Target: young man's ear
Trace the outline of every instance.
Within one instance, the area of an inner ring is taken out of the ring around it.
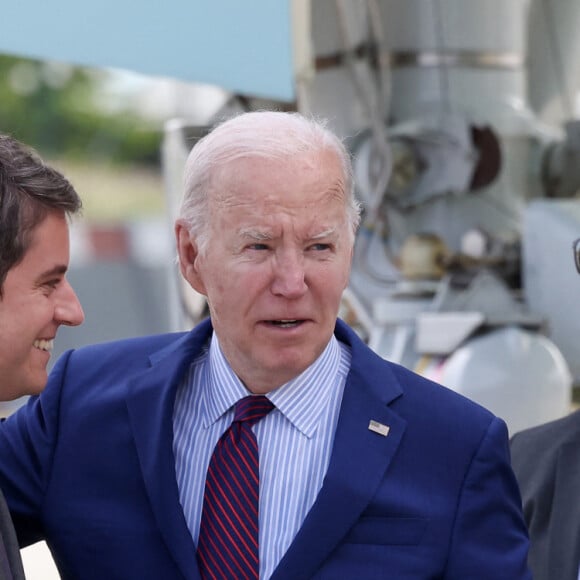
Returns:
[[[195,290],[201,294],[205,294],[205,288],[198,270],[199,262],[199,253],[196,244],[183,220],[177,220],[175,224],[175,231],[180,270],[182,275]]]

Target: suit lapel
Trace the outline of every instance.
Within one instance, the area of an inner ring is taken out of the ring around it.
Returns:
[[[341,335],[345,328],[339,327],[338,337],[347,343],[351,342],[352,354],[351,370],[345,388],[329,468],[318,496],[293,542],[272,576],[272,580],[310,578],[358,519],[376,492],[400,443],[406,425],[405,421],[389,409],[387,404],[401,394],[397,379],[388,373],[384,362],[375,355],[364,352],[351,334]],[[371,419],[390,428],[385,436],[368,429]]]
[[[194,580],[199,578],[195,552],[196,548],[189,532],[180,502],[175,470],[173,447],[173,407],[178,386],[182,377],[207,338],[210,328],[210,324],[204,324],[200,329],[178,340],[168,348],[152,357],[152,367],[129,383],[127,402],[130,420],[145,485],[156,520],[167,547],[186,578]]]
[[[554,493],[554,501],[552,517],[553,527],[550,531],[549,554],[549,564],[550,578],[559,578],[563,580],[577,580],[580,561],[580,503],[577,499],[580,487],[580,447],[577,441],[572,441],[561,448],[558,459]]]

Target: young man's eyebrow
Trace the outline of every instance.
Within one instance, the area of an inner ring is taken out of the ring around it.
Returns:
[[[43,272],[37,277],[39,280],[49,278],[55,276],[61,276],[67,273],[68,267],[63,264],[59,264]]]

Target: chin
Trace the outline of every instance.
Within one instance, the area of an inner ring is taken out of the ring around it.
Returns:
[[[272,371],[277,372],[282,375],[289,377],[286,382],[299,375],[313,363],[315,359],[310,360],[310,358],[305,357],[282,360],[279,360],[277,364],[272,366]]]
[[[18,394],[14,397],[31,396],[39,395],[44,389],[46,385],[47,381],[47,377],[46,376],[36,382],[32,383],[24,390]]]

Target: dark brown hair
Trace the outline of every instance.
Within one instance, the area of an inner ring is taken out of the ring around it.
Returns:
[[[81,199],[71,184],[61,173],[46,165],[34,151],[8,135],[0,134],[0,299],[2,295],[2,288],[8,272],[22,260],[30,244],[33,231],[50,212],[61,212],[68,216],[79,212],[82,206]]]

